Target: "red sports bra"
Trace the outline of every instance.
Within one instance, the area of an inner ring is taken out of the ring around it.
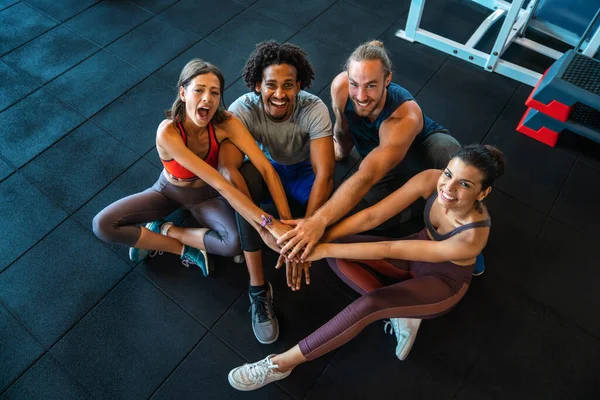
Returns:
[[[208,123],[209,139],[209,148],[207,153],[203,160],[215,169],[217,168],[218,160],[219,144],[217,140],[212,122]],[[168,160],[169,161],[161,159],[165,169],[169,174],[178,179],[197,179],[198,177],[193,173],[182,166],[174,159]],[[187,135],[181,123],[178,120],[178,126],[185,145],[187,146]]]

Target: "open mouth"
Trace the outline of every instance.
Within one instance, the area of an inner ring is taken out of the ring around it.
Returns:
[[[284,109],[287,105],[288,102],[285,100],[270,100],[269,102],[271,106],[275,108],[276,109]]]
[[[451,196],[445,192],[444,191],[440,191],[440,197],[446,201],[455,201],[458,199],[455,197]]]
[[[366,108],[370,103],[370,101],[368,100],[363,102],[356,100],[356,104],[360,107],[362,108]]]
[[[200,116],[200,117],[204,119],[207,118],[209,113],[210,109],[205,107],[202,107],[198,109],[198,113]]]

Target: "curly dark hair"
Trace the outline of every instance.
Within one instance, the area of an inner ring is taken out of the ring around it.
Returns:
[[[270,65],[283,64],[288,64],[295,67],[297,74],[297,81],[300,81],[302,90],[309,88],[314,78],[314,71],[306,53],[297,46],[289,43],[280,44],[275,41],[266,41],[258,44],[246,63],[242,76],[245,84],[251,91],[255,91],[256,85],[262,81],[263,70]]]

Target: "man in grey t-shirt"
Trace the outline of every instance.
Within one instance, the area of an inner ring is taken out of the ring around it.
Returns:
[[[267,156],[277,172],[288,197],[306,209],[303,217],[309,217],[330,197],[333,188],[334,152],[331,121],[326,105],[317,97],[303,90],[309,87],[314,77],[313,69],[305,53],[297,46],[270,41],[257,44],[244,69],[243,78],[246,85],[252,92],[240,97],[228,109],[243,122]],[[249,296],[252,306],[252,325],[255,336],[262,343],[272,343],[278,338],[279,328],[272,306],[273,294],[272,286],[264,280],[262,257],[262,241],[257,231],[240,216],[236,214],[241,243],[250,276]],[[220,159],[221,171],[241,190],[246,192],[257,204],[269,199],[269,192],[263,178],[249,161],[242,164],[243,156],[235,146],[226,142],[220,147]],[[308,264],[297,265],[289,263],[286,267],[289,286],[294,290],[299,289],[302,272],[309,284]],[[286,199],[273,198],[281,219],[291,219],[291,213]]]

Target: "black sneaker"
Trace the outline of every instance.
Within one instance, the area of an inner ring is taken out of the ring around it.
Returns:
[[[263,290],[257,293],[253,293],[249,292],[250,304],[251,302],[250,310],[252,314],[252,326],[255,336],[260,343],[265,344],[270,344],[278,340],[279,330],[278,322],[274,312],[273,303],[273,290],[272,285],[268,282],[268,290]]]

